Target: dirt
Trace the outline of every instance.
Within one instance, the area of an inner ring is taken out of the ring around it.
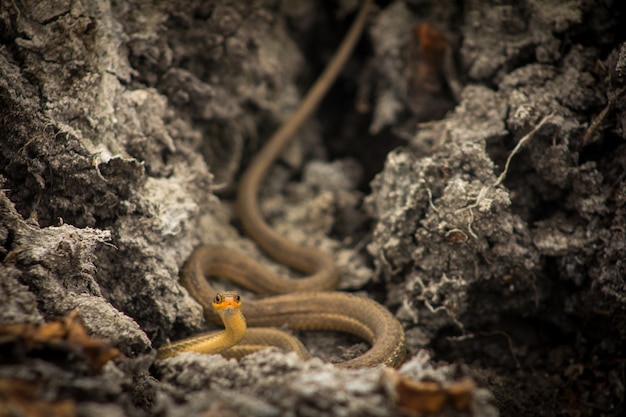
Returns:
[[[381,3],[341,79],[271,172],[261,193],[263,213],[275,229],[293,240],[320,248],[335,255],[342,274],[340,289],[367,295],[386,305],[405,326],[409,360],[398,373],[419,384],[406,383],[423,408],[441,399],[433,414],[492,416],[614,416],[624,414],[626,315],[625,254],[626,138],[624,11],[618,2],[575,0],[530,0],[521,2],[405,0]],[[50,322],[77,309],[88,334],[118,349],[121,354],[96,371],[83,351],[66,341],[0,337],[0,414],[108,416],[249,415],[286,416],[405,415],[397,377],[382,369],[348,371],[326,363],[359,354],[364,344],[340,334],[300,334],[317,358],[304,363],[292,355],[268,350],[236,362],[215,356],[187,355],[155,362],[155,349],[163,344],[208,329],[199,306],[177,282],[180,267],[193,248],[203,242],[225,244],[257,258],[286,274],[238,230],[231,205],[239,173],[276,127],[288,118],[349,27],[358,1],[309,2],[263,1],[120,2],[16,1],[0,3],[0,325]],[[468,405],[461,401],[460,386],[470,397]]]

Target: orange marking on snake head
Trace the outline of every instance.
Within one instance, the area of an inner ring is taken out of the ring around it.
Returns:
[[[213,300],[212,305],[215,311],[218,312],[229,308],[234,309],[239,309],[241,306],[241,299],[238,293],[234,292],[218,292]]]

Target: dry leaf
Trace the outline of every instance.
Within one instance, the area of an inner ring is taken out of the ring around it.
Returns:
[[[107,340],[91,338],[87,333],[77,310],[73,310],[65,317],[45,324],[25,323],[17,323],[0,325],[0,345],[11,343],[21,343],[30,348],[41,348],[50,347],[72,349],[82,353],[94,371],[98,371],[110,360],[118,356],[120,352],[110,345]]]
[[[382,377],[384,385],[395,406],[404,411],[419,414],[440,414],[447,406],[459,412],[472,413],[472,399],[476,389],[475,383],[469,378],[447,384],[431,381],[415,381],[401,374],[390,368],[384,370]]]

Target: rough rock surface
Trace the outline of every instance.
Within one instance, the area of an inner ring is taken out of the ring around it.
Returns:
[[[359,291],[387,305],[405,325],[411,357],[399,374],[446,387],[464,377],[476,382],[469,407],[455,410],[450,396],[440,413],[458,416],[471,409],[474,415],[618,415],[624,411],[626,316],[625,251],[626,137],[624,13],[618,2],[543,0],[517,2],[396,0],[382,5],[339,84],[271,172],[262,192],[262,210],[275,229],[292,239],[333,253],[342,272],[341,290]],[[345,371],[315,359],[305,363],[292,356],[266,350],[235,363],[216,356],[185,355],[155,362],[154,349],[166,342],[207,329],[200,307],[177,282],[179,268],[199,242],[222,243],[262,260],[283,273],[289,270],[266,259],[253,243],[238,233],[230,204],[238,172],[278,125],[288,117],[345,32],[358,1],[348,0],[327,3],[266,0],[253,1],[125,2],[51,0],[0,2],[0,323],[44,323],[77,308],[91,336],[108,339],[123,354],[95,373],[77,352],[43,344],[23,345],[0,338],[0,407],[30,406],[31,415],[125,416],[250,415],[404,415],[382,369]],[[443,33],[450,44],[440,78],[422,85],[430,45],[415,37],[416,25],[427,23]],[[363,345],[346,336],[309,333],[300,336],[316,356],[328,362],[358,354]]]

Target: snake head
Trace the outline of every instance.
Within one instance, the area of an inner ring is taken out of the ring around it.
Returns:
[[[213,309],[220,315],[224,314],[229,315],[239,311],[241,306],[241,299],[240,295],[236,292],[232,291],[226,292],[218,292],[214,298],[212,302]]]

